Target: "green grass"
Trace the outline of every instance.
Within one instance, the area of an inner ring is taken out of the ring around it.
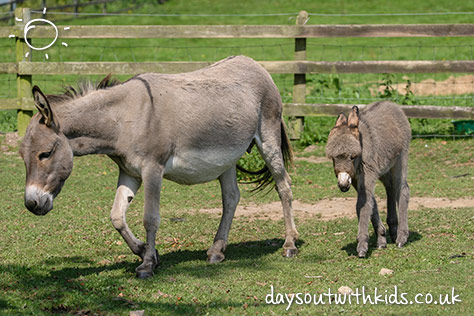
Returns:
[[[298,256],[290,261],[280,256],[284,233],[283,221],[260,220],[239,217],[234,220],[225,262],[213,266],[205,264],[206,252],[218,227],[218,217],[198,212],[201,208],[221,207],[220,191],[217,181],[197,186],[182,186],[166,181],[163,187],[161,210],[162,222],[156,239],[162,262],[153,279],[135,280],[134,269],[139,263],[110,223],[109,214],[115,192],[117,168],[108,158],[101,156],[76,158],[74,171],[55,203],[55,209],[45,217],[35,217],[23,207],[24,166],[18,155],[6,155],[4,146],[0,152],[0,181],[2,204],[0,218],[0,315],[128,315],[130,310],[146,309],[146,315],[281,315],[326,315],[345,314],[368,315],[471,315],[474,311],[472,281],[473,208],[443,209],[423,208],[409,213],[410,239],[406,247],[397,250],[392,243],[385,250],[376,250],[374,237],[370,243],[370,257],[364,261],[355,257],[357,220],[345,218],[324,222],[314,218],[296,218],[301,237]],[[167,40],[68,40],[69,48],[58,46],[49,51],[50,61],[129,61],[216,60],[234,54],[246,54],[258,60],[293,60],[293,40],[260,40],[244,39],[226,40]],[[131,8],[130,13],[268,13],[297,12],[302,9],[312,13],[386,13],[472,11],[469,2],[435,1],[332,1],[183,1],[172,0],[158,7],[138,0],[143,6]],[[473,138],[453,141],[418,139],[411,142],[409,166],[409,182],[412,197],[473,198],[472,185],[474,173]],[[473,38],[355,39],[308,39],[308,60],[380,60],[453,59],[472,60]],[[454,288],[462,302],[447,306],[431,305],[294,305],[286,312],[286,305],[267,305],[264,300],[272,285],[278,293],[334,293],[341,286],[392,294],[395,285],[411,299],[418,293],[447,294]],[[308,102],[368,103],[368,99],[375,98],[368,89],[384,81],[383,75],[348,75],[308,75]],[[354,189],[344,194],[337,189],[331,163],[314,164],[298,160],[291,173],[294,198],[305,203],[315,203],[323,199],[355,196]],[[289,17],[107,17],[59,21],[57,25],[115,24],[295,24]],[[472,23],[470,15],[440,16],[344,17],[311,17],[309,24],[390,23]],[[297,151],[298,156],[324,156],[324,142],[335,118],[307,118],[302,140],[295,147],[300,148],[317,143],[312,152]],[[454,134],[450,120],[429,120],[411,119],[413,134]],[[409,104],[427,104],[472,106],[472,94],[446,98],[414,96]],[[143,240],[143,194],[141,190],[127,215],[129,226]],[[34,76],[33,81],[49,93],[59,92],[61,85],[74,83],[78,76]],[[278,201],[277,193],[255,194],[247,192],[251,187],[242,185],[241,204],[259,204]],[[16,98],[15,75],[0,75],[0,97]],[[284,101],[291,101],[293,80],[292,75],[274,75]],[[0,132],[16,130],[15,111],[0,111]],[[0,39],[0,62],[14,61],[14,50],[10,39]],[[426,79],[445,80],[450,74],[420,74],[409,78],[413,83]],[[393,276],[382,276],[377,274],[382,267],[394,270]],[[124,1],[108,5],[111,11],[124,9]],[[406,74],[394,76],[393,83],[406,83]],[[385,194],[382,185],[377,185],[376,195],[383,198]],[[43,60],[42,54],[34,54],[34,60]],[[399,102],[405,96],[391,95]],[[185,219],[177,222],[170,220],[177,217]],[[100,10],[89,6],[85,11]]]
[[[8,155],[2,152],[0,156],[0,180],[2,202],[0,245],[0,315],[128,315],[130,310],[146,309],[146,315],[210,315],[335,314],[469,315],[474,311],[472,283],[472,241],[473,233],[472,216],[473,208],[447,209],[420,209],[409,213],[410,237],[407,246],[399,250],[391,243],[387,249],[377,250],[372,236],[369,258],[364,260],[355,257],[357,219],[338,219],[326,222],[313,218],[296,218],[300,236],[298,257],[291,260],[280,257],[284,227],[282,221],[260,220],[239,217],[234,220],[225,261],[220,265],[205,264],[206,250],[210,245],[218,225],[219,217],[197,212],[199,208],[220,207],[220,191],[217,182],[195,186],[182,186],[166,181],[163,188],[161,208],[162,221],[156,240],[162,263],[153,278],[145,281],[134,279],[134,269],[139,263],[110,223],[108,214],[113,201],[117,168],[107,157],[89,156],[76,159],[73,173],[55,202],[55,208],[45,217],[35,217],[23,207],[24,171],[23,161],[16,155]],[[411,145],[409,167],[409,182],[412,197],[473,198],[472,179],[474,174],[473,139],[452,141],[434,140],[414,140]],[[264,300],[272,285],[278,293],[301,293],[322,294],[331,289],[332,294],[341,286],[385,293],[392,294],[395,286],[411,300],[417,293],[448,294],[454,288],[462,302],[451,305],[334,305],[293,305],[288,312],[285,305],[267,305]],[[310,204],[327,198],[355,196],[354,189],[344,195],[337,189],[331,163],[313,164],[298,160],[292,174],[294,198]],[[142,224],[143,195],[141,190],[128,213],[128,223],[141,239],[144,235]],[[273,191],[265,195],[248,193],[249,186],[242,186],[242,204],[278,201],[277,194]],[[297,152],[297,156],[324,155],[324,146],[319,145],[310,153]],[[383,276],[378,274],[381,268],[393,269],[393,275]],[[385,194],[379,184],[375,193],[381,197]],[[170,221],[176,217],[185,219],[178,222]]]

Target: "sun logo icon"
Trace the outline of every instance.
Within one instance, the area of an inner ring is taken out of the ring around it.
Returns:
[[[54,45],[58,38],[59,32],[57,26],[52,22],[46,19],[38,18],[40,19],[34,19],[29,21],[24,27],[24,39],[26,44],[33,50],[40,51],[45,50]],[[55,32],[55,34],[54,38],[48,45],[40,47],[36,47],[32,45],[29,41],[27,37],[28,32],[36,27],[37,26],[32,24],[37,22],[43,22],[52,26]],[[68,44],[66,42],[62,42],[62,46],[68,47]],[[45,58],[49,60],[49,55],[45,52]],[[45,7],[43,10],[43,15],[45,15],[47,10]],[[29,57],[29,52],[25,53],[25,57]],[[71,28],[69,27],[64,27],[64,30],[68,30]],[[23,19],[16,18],[17,21],[21,22],[22,20]],[[9,35],[10,38],[14,38],[16,36],[14,35]]]

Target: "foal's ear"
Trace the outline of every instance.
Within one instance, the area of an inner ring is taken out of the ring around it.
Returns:
[[[338,127],[343,125],[347,125],[347,118],[345,114],[341,112],[337,118],[336,123],[334,127]]]
[[[32,90],[32,92],[34,99],[35,105],[38,110],[42,116],[44,122],[47,127],[50,127],[55,123],[53,119],[53,114],[49,103],[46,97],[42,92],[39,87],[35,85]]]
[[[349,114],[348,121],[348,125],[352,134],[358,139],[359,137],[359,131],[358,127],[359,123],[359,110],[357,106],[354,106],[352,109],[351,113]]]

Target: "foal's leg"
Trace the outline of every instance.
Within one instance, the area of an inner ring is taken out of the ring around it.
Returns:
[[[134,235],[129,228],[126,222],[126,212],[138,189],[141,184],[141,180],[130,176],[122,170],[120,170],[119,178],[114,203],[110,215],[111,220],[113,225],[121,235],[133,253],[143,258],[143,253],[145,244],[134,236]]]
[[[373,198],[373,209],[371,217],[371,221],[376,235],[377,237],[377,246],[379,249],[382,248],[386,248],[387,243],[386,240],[386,231],[384,226],[381,220],[380,219],[377,204],[375,198]]]
[[[388,173],[381,178],[385,188],[387,197],[387,223],[389,228],[389,232],[392,242],[396,241],[398,227],[397,204],[397,194],[395,190],[395,186],[393,174],[394,169],[391,169]]]
[[[225,250],[229,232],[236,208],[240,198],[240,194],[237,182],[235,165],[234,166],[222,174],[219,178],[222,194],[223,208],[223,212],[220,224],[212,245],[207,252],[208,257],[207,259],[209,263],[215,263],[223,261],[225,257],[223,253]]]
[[[408,159],[408,151],[401,153],[397,170],[395,176],[398,189],[397,199],[399,208],[399,225],[397,233],[396,241],[397,247],[402,247],[407,241],[409,236],[408,221],[408,205],[410,194],[409,187],[407,181]]]
[[[282,203],[285,226],[285,242],[283,246],[283,255],[286,257],[292,257],[296,255],[298,251],[295,245],[295,242],[299,236],[294,222],[292,206],[292,199],[291,180],[285,168],[283,156],[280,146],[281,141],[276,138],[281,136],[279,126],[278,127],[276,135],[269,136],[261,143],[257,142],[260,152],[276,183],[276,188]],[[278,122],[278,125],[282,124]]]
[[[368,250],[369,233],[368,235],[368,222],[371,217],[373,212],[375,199],[374,196],[374,192],[376,177],[364,175],[364,177],[358,180],[358,197],[356,207],[357,214],[359,219],[358,232],[357,241],[358,239],[357,252],[359,257],[363,259],[366,255]]]
[[[155,247],[156,234],[159,226],[160,220],[159,205],[160,207],[160,195],[163,177],[163,166],[157,165],[152,165],[145,168],[142,172],[142,176],[144,184],[145,205],[144,206],[144,225],[146,232],[146,241],[142,264],[136,268],[136,274],[138,278],[147,278],[153,276],[153,271],[159,262],[158,253]]]

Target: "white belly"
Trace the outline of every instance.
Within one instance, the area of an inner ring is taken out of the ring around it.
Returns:
[[[223,173],[235,164],[245,151],[246,147],[240,148],[228,148],[219,150],[215,149],[199,150],[196,149],[190,150],[176,154],[170,157],[165,166],[164,178],[180,184],[195,184],[208,182],[216,179]]]

